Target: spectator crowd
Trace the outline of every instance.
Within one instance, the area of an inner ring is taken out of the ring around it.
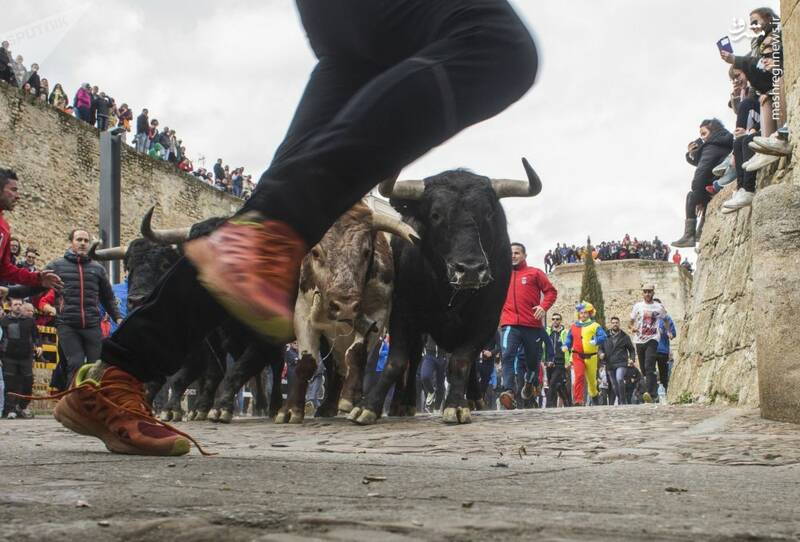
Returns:
[[[125,142],[128,134],[134,130],[134,146],[138,152],[172,163],[178,169],[194,176],[212,186],[240,198],[247,199],[254,188],[251,175],[245,175],[243,167],[231,168],[219,159],[211,172],[202,167],[196,168],[188,157],[185,146],[174,130],[166,126],[160,128],[158,120],[150,117],[148,109],[144,108],[134,121],[133,111],[127,103],[119,103],[96,85],[82,83],[71,100],[59,82],[51,87],[48,79],[41,76],[38,63],[33,63],[27,68],[21,55],[13,55],[8,41],[3,41],[0,50],[0,81],[18,87],[21,92],[32,96],[41,103],[50,105],[102,131],[117,130]]]
[[[604,261],[634,259],[669,261],[682,266],[691,272],[692,268],[691,263],[677,251],[672,252],[670,246],[664,243],[656,236],[653,241],[641,241],[626,234],[621,241],[605,241],[592,248],[591,255],[595,261]],[[545,272],[549,273],[556,267],[563,264],[580,263],[584,261],[587,255],[585,246],[579,246],[557,243],[556,247],[548,251],[544,257]]]
[[[721,59],[730,65],[727,72],[732,88],[726,99],[735,124],[732,134],[720,119],[710,118],[702,120],[699,127],[699,137],[689,142],[685,157],[688,163],[695,167],[690,189],[685,199],[685,219],[683,236],[671,244],[675,247],[693,247],[700,238],[707,206],[711,199],[727,185],[736,182],[736,192],[720,206],[722,214],[732,214],[752,205],[756,189],[756,176],[758,171],[791,155],[790,133],[786,124],[787,105],[785,99],[783,75],[783,47],[780,17],[770,8],[762,7],[751,11],[747,20],[736,20],[730,34],[719,40],[717,45]],[[750,38],[750,51],[744,55],[734,55],[733,43]]]

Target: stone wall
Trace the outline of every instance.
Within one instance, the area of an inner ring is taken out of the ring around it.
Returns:
[[[681,344],[674,368],[668,398],[673,401],[691,400],[701,402],[723,401],[744,406],[760,406],[765,417],[800,423],[800,357],[795,350],[796,321],[800,314],[800,180],[800,169],[792,167],[799,157],[800,147],[795,144],[793,156],[759,172],[757,193],[752,207],[729,215],[720,214],[720,206],[733,192],[733,185],[714,198],[708,208],[686,325],[686,339]],[[800,134],[800,0],[781,0],[784,56],[784,93],[782,106],[786,108],[793,142]]]
[[[66,247],[68,232],[75,227],[85,227],[94,235],[98,235],[99,199],[99,139],[97,130],[80,121],[49,106],[41,104],[0,82],[0,167],[10,167],[18,172],[22,197],[16,208],[8,217],[14,235],[22,240],[23,246],[32,245],[39,249],[43,263],[63,254]],[[155,224],[166,226],[187,225],[205,218],[230,214],[241,206],[241,201],[177,170],[174,166],[137,153],[128,146],[122,146],[121,232],[123,244],[137,236],[141,217],[151,205],[157,205]]]
[[[623,327],[626,327],[633,304],[641,299],[641,285],[646,282],[654,283],[656,290],[656,295],[665,305],[675,321],[680,339],[684,315],[689,299],[692,282],[692,276],[684,269],[670,262],[641,260],[622,260],[619,261],[596,262],[597,274],[603,290],[605,313],[607,320],[616,315],[621,319]],[[559,292],[558,301],[550,313],[560,312],[568,323],[574,318],[576,302],[580,301],[581,286],[584,266],[580,264],[559,265],[550,275],[550,279]]]

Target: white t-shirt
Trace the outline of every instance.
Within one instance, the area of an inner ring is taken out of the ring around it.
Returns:
[[[635,333],[634,334],[634,342],[637,344],[642,344],[652,340],[660,341],[659,321],[663,319],[667,313],[663,305],[655,302],[651,303],[640,301],[635,304],[631,314],[631,318],[634,322]]]

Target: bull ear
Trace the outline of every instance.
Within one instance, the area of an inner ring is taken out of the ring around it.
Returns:
[[[542,186],[541,180],[526,158],[522,157],[522,161],[528,181],[503,179],[492,179],[491,184],[498,198],[511,197],[532,197],[537,195],[541,192]]]

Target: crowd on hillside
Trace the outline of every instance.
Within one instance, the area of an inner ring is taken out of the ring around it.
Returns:
[[[634,259],[669,261],[682,266],[691,272],[692,268],[691,263],[676,250],[672,252],[669,245],[665,244],[656,236],[653,241],[641,241],[626,234],[621,241],[605,241],[596,246],[592,247],[592,258],[596,261],[604,261]],[[556,267],[563,264],[578,263],[583,262],[586,256],[586,247],[557,243],[556,247],[548,251],[544,258],[545,272],[549,273]]]
[[[676,247],[692,247],[700,239],[706,207],[713,197],[727,185],[735,181],[737,190],[721,206],[721,213],[730,214],[752,205],[756,190],[756,176],[758,171],[791,155],[790,135],[786,123],[786,108],[783,75],[783,47],[780,17],[770,8],[764,7],[752,10],[747,21],[737,21],[729,36],[722,38],[717,44],[721,59],[730,65],[728,75],[733,90],[727,98],[729,108],[735,120],[733,134],[729,131],[721,120],[714,118],[704,119],[699,125],[699,137],[688,144],[685,160],[695,168],[690,190],[686,197],[684,235],[671,244]],[[750,51],[745,55],[734,55],[732,43],[750,38]]]
[[[71,100],[59,82],[51,87],[49,80],[41,75],[39,64],[33,63],[27,68],[21,55],[13,55],[8,41],[3,41],[0,50],[0,80],[18,87],[22,93],[29,94],[42,103],[48,104],[89,124],[101,131],[110,130],[119,130],[123,139],[135,128],[134,145],[138,152],[147,154],[155,159],[167,161],[183,172],[190,173],[199,179],[216,188],[247,200],[254,187],[251,175],[245,175],[243,167],[232,168],[219,159],[213,170],[209,171],[202,167],[196,168],[187,155],[185,146],[174,130],[168,127],[160,128],[158,119],[150,119],[148,109],[143,109],[134,126],[133,112],[127,103],[120,103],[97,86],[86,83],[81,84]]]

